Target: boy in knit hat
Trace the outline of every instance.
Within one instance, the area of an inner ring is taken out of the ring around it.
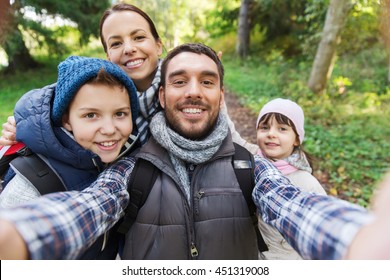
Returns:
[[[132,81],[117,65],[102,59],[72,56],[59,64],[57,83],[38,90],[29,91],[17,104],[15,110],[15,117],[17,121],[17,140],[24,143],[26,147],[45,161],[58,177],[66,190],[82,190],[96,180],[100,172],[109,164],[130,151],[137,141],[135,123],[139,109],[139,104],[136,89]],[[11,168],[16,174],[5,187],[0,196],[0,206],[5,207],[13,206],[40,196],[40,192],[10,162]],[[58,186],[53,186],[51,193],[56,190]]]
[[[312,167],[308,159],[308,155],[303,151],[302,144],[305,135],[304,124],[304,114],[302,108],[296,103],[290,100],[286,99],[277,98],[264,105],[259,114],[256,125],[257,133],[257,143],[260,149],[258,153],[267,158],[295,185],[304,190],[326,195],[325,191],[318,181],[312,174]],[[259,228],[264,238],[269,250],[262,253],[260,258],[267,259],[301,259],[300,255],[288,244],[276,229],[263,222],[259,216]]]

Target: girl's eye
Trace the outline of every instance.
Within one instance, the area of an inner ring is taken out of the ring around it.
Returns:
[[[259,128],[261,130],[267,130],[269,127],[266,125],[260,125]]]
[[[284,131],[289,131],[290,127],[286,126],[282,126],[278,129],[280,129],[280,131],[286,132]]]

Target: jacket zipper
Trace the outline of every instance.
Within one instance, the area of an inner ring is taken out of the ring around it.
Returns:
[[[195,241],[196,240],[195,235],[195,220],[194,215],[195,211],[194,204],[196,199],[194,199],[194,178],[196,178],[197,168],[195,167],[192,174],[192,179],[190,182],[190,201],[192,201],[191,205],[190,206],[187,200],[186,201],[189,208],[189,231],[190,251],[190,255],[192,259],[197,259],[197,258],[199,254]]]

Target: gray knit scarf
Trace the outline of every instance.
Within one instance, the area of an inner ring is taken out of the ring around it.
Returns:
[[[306,156],[304,152],[299,148],[299,147],[295,149],[291,155],[284,159],[286,161],[293,166],[300,170],[306,171],[310,173],[312,173],[312,168],[311,168]]]
[[[189,175],[186,168],[186,163],[198,164],[203,163],[210,159],[217,151],[228,133],[228,125],[226,116],[224,114],[220,113],[214,129],[205,139],[198,141],[190,140],[181,136],[169,127],[166,122],[165,114],[162,112],[158,112],[153,118],[150,124],[150,129],[153,136],[160,145],[168,151],[171,160],[189,202],[190,202],[190,188]]]
[[[142,92],[138,92],[140,109],[140,113],[136,120],[136,126],[137,124],[139,138],[141,143],[144,145],[149,137],[149,124],[150,120],[153,116],[159,109],[159,105],[158,92],[160,86],[161,76],[161,66],[162,60],[160,60],[153,80],[151,85],[146,91]]]

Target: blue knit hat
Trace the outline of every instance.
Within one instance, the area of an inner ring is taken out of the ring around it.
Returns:
[[[139,110],[139,102],[136,89],[132,81],[120,67],[106,60],[96,58],[92,58],[77,56],[70,56],[58,65],[58,80],[56,86],[51,115],[51,117],[55,125],[61,126],[62,116],[65,112],[74,96],[83,85],[89,80],[97,76],[98,72],[103,68],[107,73],[111,75],[124,85],[130,97],[130,101],[133,125],[135,126]]]

